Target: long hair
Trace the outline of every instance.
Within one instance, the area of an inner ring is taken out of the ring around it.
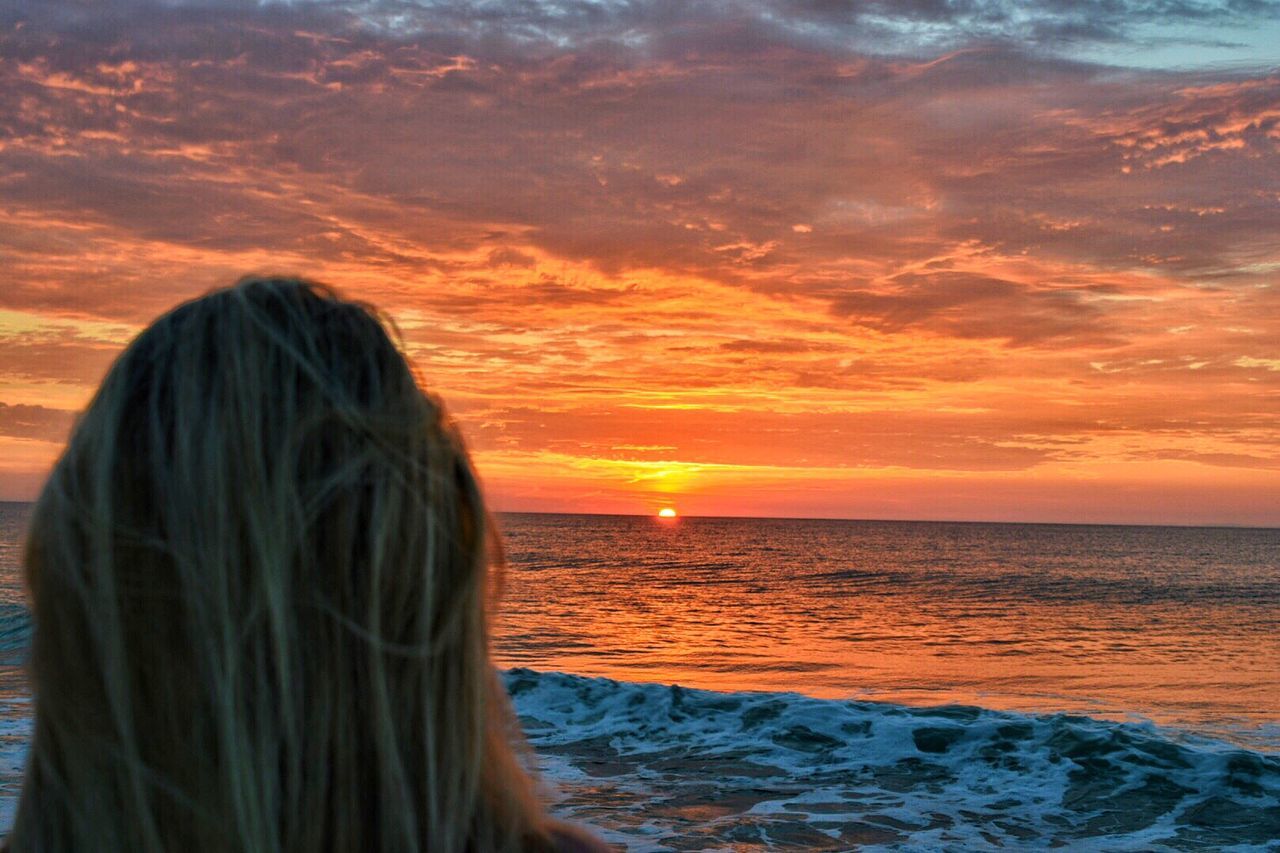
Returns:
[[[496,542],[466,450],[438,400],[425,393],[375,312],[312,282],[253,278],[182,305],[150,325],[120,356],[80,419],[35,508],[25,559],[36,625],[30,662],[36,718],[24,786],[9,845],[13,851],[449,851],[547,848],[548,827],[514,751],[512,713],[489,660],[486,612]]]

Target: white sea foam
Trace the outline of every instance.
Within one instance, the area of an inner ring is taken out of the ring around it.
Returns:
[[[1152,724],[1115,723],[1059,714],[1034,716],[968,707],[913,708],[874,702],[821,700],[793,694],[722,693],[512,669],[505,677],[528,736],[539,755],[554,757],[542,772],[563,786],[558,813],[601,827],[610,838],[644,849],[685,849],[705,843],[824,846],[925,850],[1029,849],[1057,845],[1121,851],[1184,848],[1264,850],[1280,837],[1280,759],[1203,739],[1174,741]]]

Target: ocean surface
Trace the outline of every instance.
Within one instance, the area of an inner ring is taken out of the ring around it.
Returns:
[[[557,814],[594,826],[609,841],[636,850],[750,849],[985,850],[1280,850],[1280,530],[589,516],[501,515],[508,558],[494,650]],[[29,697],[20,666],[30,633],[17,564],[27,506],[0,503],[0,829],[10,822],[29,733]]]

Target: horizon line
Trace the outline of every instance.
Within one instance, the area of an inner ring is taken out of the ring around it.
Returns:
[[[978,519],[837,517],[833,516],[762,516],[740,515],[696,515],[682,513],[667,521],[686,519],[721,520],[800,521],[837,521],[915,524],[998,524],[1040,526],[1123,527],[1141,527],[1219,529],[1280,530],[1280,524],[1272,525],[1221,522],[1215,523],[1136,522],[996,520]],[[599,512],[496,509],[492,513],[503,515],[545,515],[635,518],[658,518],[657,513],[619,513]]]
[[[1280,523],[1274,525],[1224,522],[1210,523],[1072,521],[965,519],[931,518],[812,516],[697,515],[682,513],[667,521],[686,519],[718,520],[805,521],[913,524],[990,524],[1041,526],[1124,527],[1254,530],[1280,530]],[[658,519],[657,513],[636,513],[500,509],[492,509],[492,513],[499,515],[534,515]],[[0,499],[0,504],[35,505],[35,500]]]

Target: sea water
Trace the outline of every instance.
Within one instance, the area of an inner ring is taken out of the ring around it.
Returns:
[[[532,515],[502,515],[508,558],[494,651],[557,814],[589,824],[611,841],[641,850],[783,848],[957,850],[1065,848],[1099,850],[1280,850],[1280,530],[1131,527]],[[30,634],[16,560],[28,507],[0,504],[0,826],[10,821],[29,730],[29,699],[19,665]]]

